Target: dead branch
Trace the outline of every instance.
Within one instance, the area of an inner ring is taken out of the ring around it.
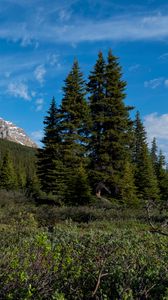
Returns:
[[[101,281],[102,278],[107,276],[110,274],[108,273],[103,273],[103,271],[104,265],[103,265],[99,273],[97,281],[96,286],[92,294],[92,298],[93,297],[95,296],[100,285]]]

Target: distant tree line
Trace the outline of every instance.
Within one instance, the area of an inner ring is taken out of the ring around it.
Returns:
[[[156,139],[153,140],[151,149],[148,149],[146,133],[138,111],[134,120],[131,119],[130,112],[133,108],[124,104],[126,83],[122,78],[122,70],[117,58],[113,54],[111,49],[108,54],[107,60],[104,59],[102,52],[99,52],[97,60],[90,74],[87,82],[85,82],[77,60],[74,61],[72,68],[65,80],[63,90],[63,96],[61,106],[57,107],[55,99],[53,98],[46,116],[44,120],[44,127],[43,148],[38,150],[37,171],[41,190],[47,194],[53,196],[64,204],[82,205],[91,202],[95,194],[101,198],[105,193],[107,198],[114,198],[126,204],[137,204],[145,200],[162,201],[166,201],[168,197],[168,174],[165,164],[165,159],[162,153],[157,151]]]
[[[35,181],[37,184],[36,167],[36,156],[37,150],[33,148],[28,147],[6,140],[0,139],[0,188],[8,190],[20,190],[26,192],[32,190],[32,186],[35,186]]]

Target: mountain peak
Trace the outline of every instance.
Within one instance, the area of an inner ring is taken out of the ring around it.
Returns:
[[[32,141],[24,131],[23,129],[16,126],[16,125],[9,121],[7,121],[2,118],[0,118],[0,138],[15,142],[22,145],[30,147],[37,148],[37,147],[36,143]]]

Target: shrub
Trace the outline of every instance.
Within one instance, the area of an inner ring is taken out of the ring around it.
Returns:
[[[51,234],[40,229],[29,232],[27,227],[23,227],[16,231],[1,231],[2,240],[1,243],[1,254],[0,297],[2,299],[74,299],[131,299],[163,299],[167,295],[168,273],[167,275],[168,261],[167,237],[156,237],[149,233],[142,232],[137,229],[118,229],[115,227],[107,232],[95,229],[89,230],[79,229],[75,226],[68,223],[65,225],[57,225]]]

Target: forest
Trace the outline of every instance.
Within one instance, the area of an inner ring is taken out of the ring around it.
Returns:
[[[54,96],[44,118],[44,133],[42,141],[43,147],[38,149],[26,147],[4,140],[0,140],[0,231],[1,235],[0,284],[0,299],[40,299],[55,299],[59,300],[70,299],[130,300],[135,299],[168,299],[168,170],[165,157],[158,147],[155,137],[149,146],[146,132],[140,114],[134,107],[126,105],[126,83],[123,79],[122,68],[117,58],[110,49],[106,59],[101,51],[86,81],[78,62],[75,58],[71,69],[64,81],[62,101],[59,107]]]

